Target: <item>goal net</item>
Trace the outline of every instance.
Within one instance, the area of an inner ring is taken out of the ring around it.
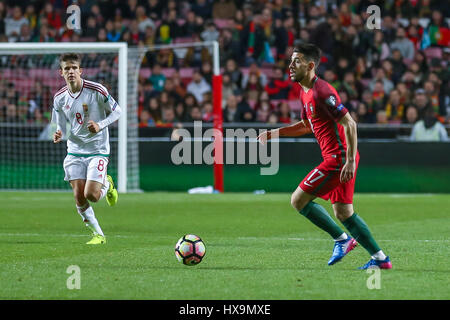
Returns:
[[[198,59],[206,50],[211,66],[211,99],[214,114],[213,125],[222,132],[222,86],[219,62],[219,47],[217,41],[206,42],[182,43],[136,47],[128,47],[126,43],[8,43],[0,44],[0,189],[23,190],[67,190],[71,188],[64,180],[63,160],[66,154],[66,143],[53,144],[52,136],[57,126],[51,122],[53,96],[65,83],[59,72],[59,55],[70,51],[82,54],[82,78],[103,84],[118,102],[123,111],[119,121],[109,126],[111,151],[108,173],[115,179],[119,192],[131,192],[140,190],[140,167],[139,144],[143,139],[139,138],[140,117],[143,109],[151,109],[145,88],[153,80],[153,90],[158,84],[158,77],[151,78],[155,73],[155,65],[161,65],[160,73],[167,79],[177,74],[185,86],[192,77]],[[212,173],[215,189],[223,191],[223,165],[215,161]],[[163,110],[168,110],[162,97],[158,97]],[[221,154],[220,141],[217,141],[216,155]]]
[[[54,94],[66,84],[59,73],[59,54],[66,52],[76,52],[82,54],[82,78],[103,84],[125,112],[117,122],[109,126],[111,150],[111,155],[108,172],[114,177],[120,191],[125,192],[139,189],[139,154],[137,138],[137,76],[143,54],[135,50],[128,51],[126,44],[86,43],[60,43],[56,44],[24,43],[0,44],[0,189],[56,190],[70,189],[69,184],[64,181],[63,161],[66,154],[66,143],[55,144],[51,141],[56,125],[51,123],[51,118]]]

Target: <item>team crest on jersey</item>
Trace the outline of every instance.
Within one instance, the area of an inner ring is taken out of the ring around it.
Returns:
[[[336,105],[336,97],[334,95],[330,95],[325,101],[327,104],[333,107]]]
[[[311,117],[312,118],[316,117],[315,110],[315,108],[313,104],[311,103],[309,103],[309,107],[308,105],[310,111]]]

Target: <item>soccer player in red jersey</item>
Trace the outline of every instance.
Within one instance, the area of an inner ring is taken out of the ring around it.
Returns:
[[[285,136],[299,136],[310,133],[314,134],[321,149],[323,161],[304,178],[291,196],[291,204],[297,211],[331,236],[335,241],[333,252],[328,264],[332,265],[339,261],[359,243],[368,251],[371,256],[369,262],[359,269],[366,269],[374,266],[384,269],[393,268],[389,258],[385,255],[373,237],[367,225],[361,217],[354,212],[353,203],[353,198],[356,173],[359,161],[359,154],[357,150],[357,126],[346,108],[342,104],[336,91],[330,84],[316,76],[316,70],[320,60],[321,52],[319,48],[311,44],[302,44],[295,47],[289,67],[291,80],[297,82],[301,85],[300,98],[303,105],[302,120],[292,125],[264,132],[259,135],[258,140],[263,144],[272,137]],[[351,236],[344,232],[321,205],[313,201],[317,197],[331,201],[334,213],[337,218],[346,228]]]

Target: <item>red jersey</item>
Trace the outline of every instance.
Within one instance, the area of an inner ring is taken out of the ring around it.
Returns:
[[[330,157],[337,158],[344,163],[347,149],[344,128],[337,122],[349,111],[341,104],[341,100],[336,91],[330,84],[316,76],[313,83],[313,87],[306,92],[301,87],[300,94],[300,99],[303,105],[302,114],[302,120],[308,121],[315,136],[318,142],[324,159]]]

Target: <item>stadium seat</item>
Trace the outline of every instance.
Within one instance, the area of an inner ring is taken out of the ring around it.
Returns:
[[[425,55],[427,58],[429,60],[433,58],[443,59],[442,58],[442,49],[438,47],[430,47],[424,50]]]

